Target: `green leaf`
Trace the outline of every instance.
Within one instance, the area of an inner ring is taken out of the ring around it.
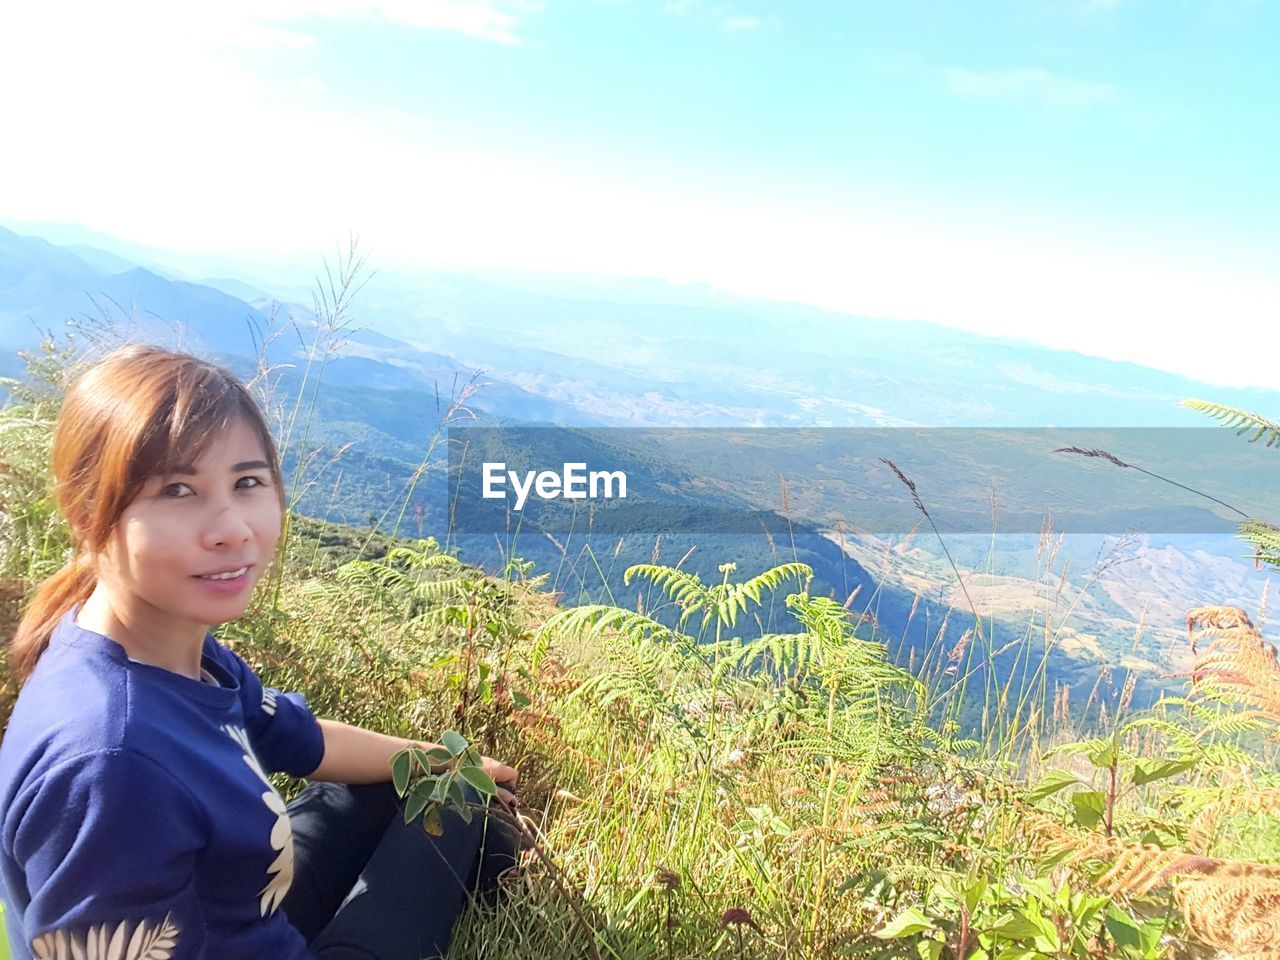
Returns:
[[[511,691],[512,702],[515,708],[520,709],[528,707],[532,702],[530,697],[518,691]]]
[[[480,767],[466,766],[459,769],[460,776],[479,792],[487,796],[495,796],[497,791],[497,786],[490,776]]]
[[[1027,948],[1020,946],[1010,946],[1012,947],[1002,948],[1000,952],[996,957],[996,960],[1048,960],[1047,956],[1038,950]]]
[[[986,879],[980,877],[963,889],[962,894],[964,904],[967,911],[972,915],[977,909],[978,905],[986,895],[988,888],[988,883]]]
[[[1110,896],[1103,895],[1093,896],[1078,894],[1072,898],[1070,911],[1077,934],[1088,933],[1100,913],[1111,904]]]
[[[1132,782],[1136,785],[1141,785],[1154,781],[1174,776],[1191,768],[1197,763],[1197,757],[1174,760],[1137,760],[1132,775]]]
[[[419,792],[414,792],[406,801],[404,809],[404,821],[406,824],[410,822],[424,810],[429,802],[426,796]]]
[[[1042,934],[1042,928],[1036,921],[1019,912],[1007,915],[992,927],[992,931],[1003,938],[1018,940],[1032,939]]]
[[[1138,950],[1142,948],[1142,941],[1141,930],[1134,920],[1113,906],[1106,914],[1105,925],[1108,932],[1115,944],[1121,948]]]
[[[465,822],[469,824],[471,820],[471,810],[468,804],[460,782],[456,776],[449,778],[448,789],[448,798],[451,805]]]
[[[433,802],[439,803],[443,803],[447,800],[449,784],[453,781],[449,775],[441,775],[436,778],[430,797]]]
[[[1067,787],[1080,782],[1077,777],[1065,771],[1057,770],[1051,770],[1032,788],[1028,791],[1027,798],[1030,802],[1035,803],[1042,799]]]
[[[1095,791],[1077,791],[1071,798],[1074,809],[1076,823],[1081,826],[1087,828],[1095,827],[1104,818],[1105,798],[1101,792]]]
[[[1160,942],[1164,934],[1168,920],[1163,917],[1153,917],[1144,921],[1139,930],[1144,956],[1154,957],[1159,955]]]
[[[454,758],[448,749],[442,746],[436,746],[427,751],[427,758],[434,764],[447,764]]]
[[[465,738],[455,731],[447,730],[441,736],[441,743],[449,752],[452,757],[456,757],[466,750],[468,744]]]
[[[393,785],[398,796],[404,797],[408,782],[410,769],[410,757],[408,749],[403,749],[396,752],[391,759],[391,769]]]
[[[922,939],[917,944],[917,952],[922,960],[937,960],[941,957],[944,946],[944,942],[934,939]]]
[[[884,928],[872,934],[878,938],[885,939],[895,939],[910,936],[914,934],[933,929],[934,923],[917,908],[912,907],[905,910],[892,920],[888,922]]]

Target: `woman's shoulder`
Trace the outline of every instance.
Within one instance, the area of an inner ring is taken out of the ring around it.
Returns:
[[[58,647],[49,648],[18,693],[0,749],[0,804],[6,804],[14,792],[48,768],[74,756],[117,750],[125,746],[129,705],[128,674],[120,667],[88,657],[67,656]]]

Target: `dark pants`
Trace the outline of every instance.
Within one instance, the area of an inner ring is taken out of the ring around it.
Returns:
[[[404,823],[403,804],[390,783],[348,784],[317,781],[308,785],[288,806],[294,849],[294,879],[281,907],[292,924],[303,934],[316,960],[418,960],[446,953],[456,920],[472,896],[491,904],[497,899],[497,875],[515,864],[518,845],[513,827],[477,809],[469,825],[455,811],[442,811],[443,834],[437,838],[425,832],[420,814],[411,824]],[[480,802],[479,795],[467,788],[468,803]]]

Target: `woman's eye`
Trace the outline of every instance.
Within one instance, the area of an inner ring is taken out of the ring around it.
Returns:
[[[163,494],[168,497],[177,498],[185,497],[187,494],[180,492],[181,490],[191,491],[191,489],[186,483],[174,483],[164,487]]]
[[[266,486],[265,482],[260,478],[255,476],[247,476],[240,478],[237,482],[237,486],[239,486],[246,481],[253,481],[240,489],[250,489],[257,487]]]

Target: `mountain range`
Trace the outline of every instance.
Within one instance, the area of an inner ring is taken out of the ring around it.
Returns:
[[[349,523],[402,521],[404,530],[438,531],[447,520],[427,483],[411,498],[406,489],[454,397],[465,396],[456,418],[501,425],[555,424],[567,427],[1203,427],[1207,419],[1177,404],[1191,395],[1261,411],[1280,409],[1280,393],[1209,386],[1147,368],[924,324],[849,317],[795,305],[746,301],[692,286],[554,277],[495,278],[379,271],[359,289],[335,353],[326,356],[308,439],[316,452],[285,464],[300,480],[299,509]],[[257,370],[259,352],[274,369],[274,398],[285,406],[314,385],[318,369],[307,371],[308,347],[325,326],[292,273],[274,284],[267,268],[214,259],[197,262],[69,228],[45,232],[64,243],[0,228],[0,375],[22,375],[18,352],[75,317],[91,331],[101,325],[213,355],[248,379]],[[1153,683],[1181,661],[1173,624],[1180,598],[1256,605],[1264,580],[1242,560],[1240,544],[1228,536],[1146,537],[1126,545],[1134,578],[1125,579],[1118,564],[1072,609],[1057,672],[1075,686],[1088,686],[1099,662],[1126,660]],[[814,564],[820,589],[844,597],[856,587],[875,600],[884,632],[918,648],[946,622],[946,609],[967,604],[938,546],[922,537],[836,534],[827,510],[782,517],[773,492],[757,491],[748,499],[766,515],[786,520],[792,544],[758,538],[749,545],[717,537],[666,538],[661,550],[672,563],[692,547],[686,567],[712,578],[725,550],[738,550],[740,575],[790,552]],[[980,573],[966,575],[983,611],[1018,630],[1056,575],[1023,539],[991,554],[957,545]],[[593,588],[563,539],[530,531],[519,549],[542,568],[566,572],[565,587],[579,599],[621,590],[620,578],[597,569]],[[492,569],[510,551],[500,536],[466,546]],[[1104,547],[1105,536],[1067,545],[1062,555],[1076,557],[1077,590],[1084,556]],[[648,560],[656,545],[633,536],[611,559]],[[744,508],[736,497],[710,496],[707,509]],[[686,476],[674,459],[661,467],[673,488]],[[590,557],[608,555],[615,539],[595,536]],[[1127,650],[1146,607],[1146,642]],[[943,629],[953,644],[966,618],[957,614]],[[930,612],[912,623],[917,592]],[[934,481],[946,483],[945,466],[930,464]]]

